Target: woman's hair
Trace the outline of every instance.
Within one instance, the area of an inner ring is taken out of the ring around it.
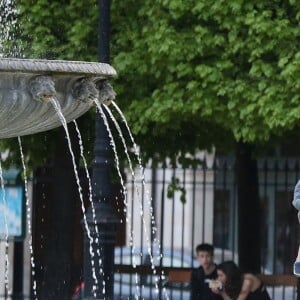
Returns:
[[[243,274],[237,265],[232,261],[225,261],[217,266],[217,269],[221,270],[226,276],[226,280],[225,285],[224,287],[225,291],[231,299],[237,299],[238,296],[241,290],[243,282]]]

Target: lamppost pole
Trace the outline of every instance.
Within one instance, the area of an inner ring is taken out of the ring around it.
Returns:
[[[110,61],[110,0],[98,0],[99,12],[99,20],[98,37],[98,41],[99,61],[102,63],[109,63]]]
[[[92,275],[92,260],[90,252],[90,241],[85,231],[84,250],[84,278],[85,284],[84,295],[84,299],[98,299],[113,300],[114,270],[114,250],[116,235],[116,227],[118,220],[112,205],[113,201],[112,197],[113,195],[111,179],[111,172],[113,164],[112,151],[109,134],[104,122],[99,112],[96,113],[96,129],[94,151],[93,169],[92,176],[93,204],[95,211],[95,216],[93,216],[93,212],[91,207],[89,207],[86,214],[89,230],[94,242],[93,246],[95,273],[98,284],[95,287],[95,280]],[[99,21],[98,38],[99,62],[104,63],[109,63],[109,42],[110,20],[110,0],[99,0]],[[97,235],[96,225],[99,231]]]

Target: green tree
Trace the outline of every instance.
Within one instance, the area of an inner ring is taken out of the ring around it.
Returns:
[[[239,264],[245,271],[260,272],[260,243],[258,233],[260,229],[260,207],[258,193],[258,180],[256,162],[253,153],[255,149],[254,145],[266,145],[292,131],[298,129],[300,104],[299,97],[299,28],[300,4],[295,1],[244,1],[240,0],[228,1],[202,1],[158,0],[154,4],[150,1],[143,1],[140,5],[135,2],[123,4],[115,2],[114,14],[123,16],[124,21],[119,24],[116,17],[113,23],[117,32],[113,43],[114,55],[113,63],[118,72],[121,89],[119,93],[125,112],[146,157],[151,157],[155,153],[156,157],[177,156],[215,145],[217,149],[231,148],[236,141],[239,238]],[[132,13],[137,17],[130,17]]]
[[[111,64],[117,69],[118,77],[114,84],[118,94],[118,102],[125,114],[146,158],[153,157],[154,153],[160,157],[171,156],[210,147],[214,144],[217,148],[231,146],[231,141],[256,142],[264,143],[274,136],[280,136],[291,130],[298,124],[299,114],[299,56],[298,46],[300,32],[298,28],[300,4],[295,1],[265,1],[261,3],[257,1],[199,1],[159,0],[155,2],[126,0],[112,2]],[[97,31],[98,9],[96,1],[90,0],[85,2],[77,1],[40,1],[19,0],[17,4],[20,14],[19,18],[20,40],[26,57],[97,61]]]
[[[191,151],[214,144],[221,148],[232,137],[237,141],[265,143],[274,135],[279,136],[292,129],[298,124],[300,107],[299,92],[299,14],[300,4],[295,1],[201,1],[157,0],[154,6],[151,1],[135,2],[137,1],[114,2],[113,23],[115,32],[112,43],[113,55],[113,64],[118,71],[121,88],[119,92],[120,105],[124,104],[124,109],[132,127],[149,156],[157,152],[163,156],[174,151]],[[118,19],[121,14],[124,20]],[[222,139],[226,133],[227,139]]]
[[[239,142],[238,153],[247,153],[250,160],[252,153],[251,147],[245,144],[266,144],[275,138],[279,138],[286,133],[296,129],[299,119],[300,102],[299,95],[300,81],[299,72],[300,68],[299,35],[300,4],[296,1],[290,0],[243,1],[203,0],[191,1],[173,0],[141,1],[126,0],[112,2],[111,63],[116,69],[119,75],[114,84],[118,94],[118,102],[127,118],[138,143],[141,147],[145,162],[150,158],[178,157],[214,146],[218,149],[233,149],[234,142]],[[97,28],[98,10],[96,1],[40,1],[19,0],[17,4],[19,12],[20,40],[26,57],[35,57],[80,60],[97,60]],[[24,138],[24,143],[36,137]],[[245,152],[240,151],[241,145],[245,145]],[[49,145],[55,143],[48,137]],[[90,126],[82,126],[85,131]],[[10,140],[5,146],[10,145]]]

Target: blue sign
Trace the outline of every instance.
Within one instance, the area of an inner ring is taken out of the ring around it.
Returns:
[[[21,186],[6,186],[4,189],[4,194],[2,189],[0,189],[0,238],[4,239],[8,236],[9,239],[14,238],[19,238],[23,236],[23,231],[24,223],[23,225],[24,217],[23,190]]]

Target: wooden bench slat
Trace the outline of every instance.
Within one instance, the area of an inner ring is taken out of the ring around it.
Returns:
[[[257,277],[261,279],[263,283],[267,286],[297,286],[297,277],[293,275],[281,274],[273,275],[275,274],[256,274]]]
[[[283,275],[256,274],[257,277],[267,286],[297,286],[297,277],[293,275]],[[191,277],[191,271],[187,270],[170,270],[168,274],[168,281],[171,282],[189,282]]]
[[[170,270],[168,274],[168,281],[171,282],[189,282],[191,278],[191,271],[189,270],[176,270],[174,271]]]
[[[296,287],[297,285],[298,278],[290,273],[290,275],[284,274],[256,274],[256,276],[260,278],[266,286],[272,287],[275,286],[289,286]],[[156,274],[160,274],[163,272],[168,278],[168,282],[173,282],[182,283],[189,282],[191,277],[191,269],[164,267],[156,267]],[[131,265],[115,265],[115,272],[122,273],[132,273],[130,274],[137,273],[143,275],[149,275],[153,274],[153,270],[152,270],[151,266],[142,265],[134,267]]]

